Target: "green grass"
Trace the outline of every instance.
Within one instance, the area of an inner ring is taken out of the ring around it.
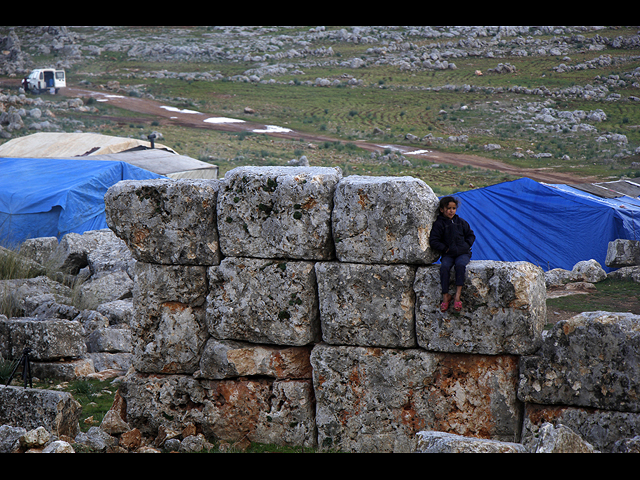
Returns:
[[[80,419],[80,430],[84,432],[88,431],[91,426],[99,426],[106,414],[112,406],[117,387],[109,381],[103,381],[91,379],[79,379],[64,385],[64,391],[71,393],[74,397],[82,406],[82,411]],[[85,419],[94,419],[92,421],[85,423]]]
[[[607,279],[595,285],[597,292],[584,295],[572,295],[564,297],[554,298],[547,300],[547,307],[576,312],[596,311],[623,312],[630,312],[636,314],[640,314],[640,283],[632,281],[624,280]]]

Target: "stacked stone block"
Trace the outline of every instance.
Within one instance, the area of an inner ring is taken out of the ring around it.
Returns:
[[[521,362],[521,374],[518,392],[519,398],[527,405],[523,430],[524,437],[533,437],[544,423],[559,424],[569,427],[600,451],[605,452],[615,451],[618,440],[640,436],[640,316],[631,313],[585,312],[570,319],[559,322],[543,336],[542,346],[535,354],[523,356]]]
[[[222,181],[124,181],[109,189],[105,198],[110,228],[127,243],[138,263],[135,288],[134,361],[121,392],[127,403],[128,422],[149,434],[191,423],[208,436],[219,439],[311,446],[361,452],[407,452],[416,450],[418,432],[433,430],[499,441],[519,442],[524,408],[517,396],[520,356],[535,353],[541,345],[546,296],[543,271],[527,262],[471,262],[462,298],[463,312],[439,312],[441,297],[437,258],[427,242],[439,199],[425,183],[415,178],[342,176],[339,169],[299,167],[242,167],[229,172]]]

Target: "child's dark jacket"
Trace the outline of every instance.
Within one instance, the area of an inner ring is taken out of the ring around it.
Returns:
[[[455,257],[464,254],[471,253],[471,248],[475,240],[475,236],[468,222],[456,215],[451,219],[439,214],[432,227],[429,240],[431,247],[435,250],[439,251],[442,256],[451,256]]]

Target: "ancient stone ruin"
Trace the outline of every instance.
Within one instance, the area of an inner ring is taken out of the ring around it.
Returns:
[[[307,167],[241,167],[228,172],[223,180],[181,180],[123,181],[110,188],[105,197],[108,226],[126,244],[134,260],[131,366],[119,387],[118,413],[122,420],[161,446],[163,439],[189,426],[209,440],[242,440],[354,452],[513,451],[632,451],[639,444],[640,320],[636,315],[601,312],[585,313],[546,329],[545,272],[528,262],[473,261],[469,264],[461,312],[441,312],[437,254],[427,245],[430,228],[436,214],[438,199],[426,183],[411,177],[342,176],[340,169]]]

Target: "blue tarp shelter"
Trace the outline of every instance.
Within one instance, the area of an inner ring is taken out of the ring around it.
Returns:
[[[0,158],[0,245],[7,247],[15,247],[28,238],[54,236],[59,239],[69,232],[82,233],[86,231],[107,228],[105,213],[104,196],[108,188],[122,180],[139,180],[163,178],[161,175],[133,166],[125,162],[114,161],[69,160],[46,158]]]
[[[568,185],[539,183],[527,178],[456,194],[460,201],[458,214],[469,222],[477,238],[473,248],[473,260],[527,261],[540,266],[544,271],[556,268],[571,270],[576,263],[583,260],[596,259],[606,271],[610,271],[605,262],[609,242],[618,239],[640,240],[640,202],[637,197],[622,195],[612,198],[604,198]]]

